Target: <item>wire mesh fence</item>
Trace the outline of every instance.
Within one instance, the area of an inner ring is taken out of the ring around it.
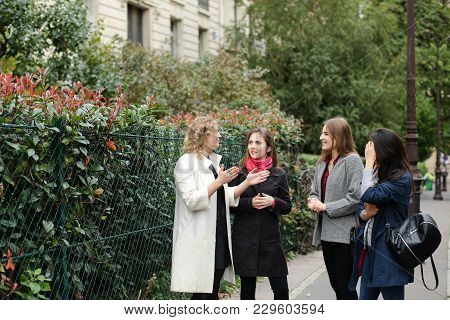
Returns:
[[[177,160],[181,156],[183,140],[175,134],[160,136],[151,127],[127,128],[126,132],[115,133],[95,132],[87,128],[75,129],[65,125],[59,119],[53,127],[9,125],[0,124],[0,171],[3,187],[0,199],[0,250],[2,254],[0,268],[0,295],[4,298],[43,299],[130,299],[167,297],[156,292],[162,289],[156,278],[167,278],[171,260],[171,245],[175,195],[173,169]],[[218,151],[227,167],[238,163],[245,149],[243,145],[229,141],[223,141]],[[76,135],[71,135],[73,130],[79,130]]]
[[[0,247],[3,254],[0,272],[4,281],[0,292],[6,298],[16,295],[22,298],[81,299],[137,299],[142,289],[147,288],[154,275],[169,268],[171,256],[171,244],[174,202],[173,168],[181,153],[182,139],[174,135],[170,137],[158,137],[148,128],[128,128],[127,132],[107,135],[87,130],[74,141],[67,141],[67,129],[60,120],[53,128],[7,125],[0,125],[0,169],[4,188],[0,202]],[[221,149],[226,164],[237,163],[243,150],[242,145],[224,142]]]

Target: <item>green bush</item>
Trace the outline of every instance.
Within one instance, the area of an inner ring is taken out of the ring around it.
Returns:
[[[19,298],[136,299],[139,288],[144,288],[151,274],[166,269],[170,262],[170,245],[174,192],[172,177],[173,164],[180,154],[179,140],[155,141],[153,135],[174,135],[158,126],[153,115],[159,111],[155,99],[144,105],[129,105],[120,91],[112,100],[107,100],[99,93],[78,85],[74,89],[47,87],[44,82],[44,75],[15,78],[9,74],[0,74],[0,173],[4,191],[0,200],[0,249],[4,266],[0,272],[0,294],[6,298]]]
[[[320,157],[319,155],[305,154],[301,154],[300,159],[302,162],[305,168],[311,168],[315,167]]]
[[[245,106],[263,111],[279,105],[274,98],[269,87],[262,79],[264,71],[260,69],[251,69],[246,62],[222,51],[216,56],[205,56],[195,62],[187,61],[177,61],[169,54],[158,54],[134,44],[125,44],[123,47],[121,67],[124,79],[124,89],[129,95],[130,100],[134,102],[142,102],[146,96],[154,95],[158,97],[159,102],[167,107],[172,114],[180,111],[199,112],[218,111],[225,108],[232,109],[238,109]]]
[[[417,165],[417,167],[422,177],[424,177],[427,173],[428,171],[424,162],[418,162]]]

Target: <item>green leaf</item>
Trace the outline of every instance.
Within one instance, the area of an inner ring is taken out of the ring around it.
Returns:
[[[79,125],[83,127],[89,128],[93,128],[95,126],[89,123],[84,122],[80,122]]]
[[[12,177],[6,176],[8,175],[3,175],[3,178],[5,181],[13,186],[15,185],[11,178]]]
[[[87,152],[86,148],[82,147],[79,148],[79,149],[83,155],[87,156]]]
[[[89,169],[93,172],[104,171],[104,169],[101,165],[97,164],[93,166]]]
[[[18,151],[20,150],[20,145],[18,144],[12,143],[8,141],[6,141],[6,145],[7,144],[14,149]]]
[[[38,108],[34,109],[32,113],[32,117],[34,117],[42,113],[42,109],[41,108]]]
[[[86,234],[84,230],[83,229],[79,227],[75,227],[75,230],[81,234],[85,235]]]
[[[44,292],[52,291],[51,290],[51,288],[49,283],[47,282],[42,282],[40,283],[41,287],[41,291]]]
[[[14,233],[8,238],[13,239],[19,239],[22,235],[22,233]]]
[[[41,274],[42,273],[42,269],[39,268],[33,271],[34,276],[35,274],[36,276]]]
[[[31,156],[35,155],[36,151],[35,153],[35,149],[27,149],[27,153],[28,157],[33,157]]]
[[[0,225],[2,225],[6,227],[16,228],[15,227],[17,226],[17,222],[14,220],[0,220]]]
[[[44,220],[42,223],[43,223],[43,226],[46,232],[49,233],[54,227],[54,226],[53,222]]]
[[[33,294],[38,294],[36,293],[40,292],[41,288],[39,284],[37,283],[30,282],[29,285],[28,285],[31,290]]]
[[[93,186],[94,185],[99,181],[98,178],[97,178],[93,176],[94,177],[89,177],[88,180],[90,186]]]
[[[87,183],[84,177],[80,176],[78,176],[78,177],[84,185],[87,185]]]
[[[81,161],[78,161],[76,165],[78,165],[76,166],[82,170],[85,170],[86,168],[82,163]]]
[[[40,139],[38,136],[33,136],[33,140],[32,138],[33,142],[33,144],[36,145],[39,143]]]

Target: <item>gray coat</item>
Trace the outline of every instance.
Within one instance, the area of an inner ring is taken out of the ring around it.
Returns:
[[[318,246],[321,240],[326,241],[350,244],[350,232],[351,228],[358,225],[359,221],[356,212],[359,202],[361,194],[360,193],[363,169],[363,165],[361,159],[358,154],[350,154],[350,155],[339,158],[333,169],[329,174],[324,202],[327,208],[326,212],[316,214],[316,220],[313,241],[313,245]],[[321,183],[323,174],[326,168],[326,163],[320,160],[315,169],[314,180],[311,187],[310,198],[314,198],[321,199]]]

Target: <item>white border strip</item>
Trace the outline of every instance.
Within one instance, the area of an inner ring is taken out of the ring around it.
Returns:
[[[313,284],[326,270],[326,266],[322,265],[319,269],[314,272],[301,282],[300,286],[299,286],[291,291],[289,295],[290,295],[291,300],[299,296],[302,292]]]

